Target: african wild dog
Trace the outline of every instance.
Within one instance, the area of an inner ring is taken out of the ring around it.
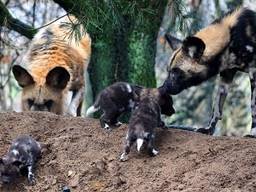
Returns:
[[[44,28],[40,29],[33,39],[20,65],[15,65],[12,70],[15,78],[20,86],[22,87],[22,111],[47,111],[59,114],[69,114],[75,116],[80,114],[84,95],[85,83],[84,74],[90,59],[91,51],[91,39],[87,33],[84,34],[80,41],[76,41],[75,37],[71,36],[70,31],[70,27],[66,26],[77,20],[72,16],[67,16]],[[84,30],[81,25],[80,31],[83,35]]]
[[[122,122],[118,122],[118,118],[121,114],[125,112],[130,111],[134,108],[136,100],[138,100],[138,96],[140,91],[141,91],[142,87],[124,82],[117,82],[109,86],[104,89],[99,93],[93,106],[92,106],[87,110],[86,115],[87,116],[101,109],[103,112],[102,116],[100,118],[101,127],[107,129],[112,126],[120,126]]]
[[[251,84],[251,91],[252,125],[251,134],[256,137],[256,13],[246,8],[240,8],[228,14],[223,18],[212,23],[212,24],[196,33],[194,36],[189,36],[178,46],[178,40],[170,36],[166,35],[166,39],[173,49],[177,48],[172,55],[168,69],[169,74],[168,77],[164,83],[164,86],[169,94],[177,94],[187,88],[201,83],[218,74],[221,76],[221,82],[218,90],[216,102],[214,106],[212,118],[209,123],[208,127],[198,129],[198,132],[202,132],[208,134],[213,134],[218,120],[221,119],[223,106],[226,97],[228,92],[229,85],[237,71],[249,73]]]
[[[128,155],[130,151],[130,148],[135,141],[137,144],[137,149],[139,152],[145,140],[147,144],[148,153],[152,156],[158,155],[158,151],[155,148],[154,144],[155,136],[155,128],[164,126],[164,122],[162,122],[161,117],[161,109],[159,104],[161,101],[161,95],[159,89],[155,88],[153,89],[143,89],[140,94],[140,100],[138,105],[132,113],[132,115],[129,121],[128,129],[124,151],[120,158],[121,161],[125,161],[128,159]],[[172,115],[175,111],[172,106],[169,114]]]
[[[21,174],[26,174],[29,182],[30,184],[34,184],[35,182],[34,173],[33,173],[35,166],[36,161],[41,157],[41,147],[39,143],[29,136],[21,136],[19,137],[13,141],[8,153],[2,158],[0,158],[0,180],[5,183],[9,183],[13,181]]]

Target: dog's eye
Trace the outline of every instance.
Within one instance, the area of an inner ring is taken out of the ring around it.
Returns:
[[[30,108],[34,103],[34,100],[33,99],[28,99],[27,101]]]
[[[53,100],[48,100],[47,101],[46,100],[44,104],[49,110],[51,108],[53,104]]]

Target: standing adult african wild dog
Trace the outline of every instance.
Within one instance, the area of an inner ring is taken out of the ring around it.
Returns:
[[[216,21],[207,27],[201,30],[194,35],[188,37],[179,45],[178,40],[170,36],[166,35],[166,38],[172,48],[176,49],[172,55],[168,69],[169,74],[164,84],[169,94],[177,94],[187,88],[201,83],[218,74],[220,75],[221,80],[216,99],[216,104],[214,105],[213,114],[209,123],[208,127],[199,129],[197,131],[209,134],[213,134],[218,120],[221,119],[223,105],[228,92],[229,85],[237,71],[249,73],[251,84],[251,97],[252,125],[251,134],[256,137],[256,13],[246,8],[240,8],[228,14],[223,18]]]
[[[12,70],[15,78],[20,86],[22,87],[22,111],[47,111],[59,114],[70,114],[74,116],[80,115],[84,94],[85,85],[84,72],[87,68],[90,59],[91,51],[91,40],[88,34],[84,32],[84,29],[80,25],[80,33],[85,33],[79,41],[76,41],[74,37],[70,34],[70,28],[71,22],[75,22],[76,18],[72,16],[67,17],[67,16],[52,24],[47,27],[39,30],[33,39],[20,65],[15,65]],[[72,98],[70,99],[70,93],[72,93]]]

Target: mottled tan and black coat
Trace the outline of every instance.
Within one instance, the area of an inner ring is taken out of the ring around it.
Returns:
[[[256,136],[256,62],[256,13],[253,11],[246,8],[239,8],[234,11],[229,13],[221,19],[217,20],[207,27],[201,30],[192,36],[187,37],[184,41],[180,41],[169,35],[166,35],[166,38],[171,47],[175,50],[170,60],[168,68],[169,75],[164,84],[164,86],[169,94],[177,94],[185,89],[199,84],[218,74],[220,75],[221,81],[213,111],[214,111],[208,127],[199,129],[197,131],[209,134],[213,134],[218,120],[221,119],[223,106],[228,90],[229,85],[237,71],[248,72],[251,80],[252,106],[252,129],[251,134]]]
[[[85,84],[84,74],[90,59],[91,51],[91,39],[81,26],[80,31],[82,35],[80,41],[76,41],[75,37],[71,35],[70,30],[71,22],[75,22],[76,18],[72,16],[67,16],[53,23],[46,27],[39,30],[33,39],[21,63],[13,67],[13,74],[18,83],[22,88],[22,111],[47,111],[59,114],[69,114],[75,116],[81,114],[81,108],[84,96]]]

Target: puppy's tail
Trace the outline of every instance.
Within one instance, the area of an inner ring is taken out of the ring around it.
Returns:
[[[140,150],[143,144],[144,140],[140,138],[139,138],[136,140],[137,144],[137,151],[140,152]]]
[[[100,102],[100,97],[98,96],[95,102],[92,106],[87,109],[86,113],[86,117],[88,117],[92,114],[99,110],[100,109],[99,100]]]
[[[92,114],[99,110],[100,108],[101,107],[96,107],[93,105],[87,109],[86,113],[86,117],[88,117]]]

